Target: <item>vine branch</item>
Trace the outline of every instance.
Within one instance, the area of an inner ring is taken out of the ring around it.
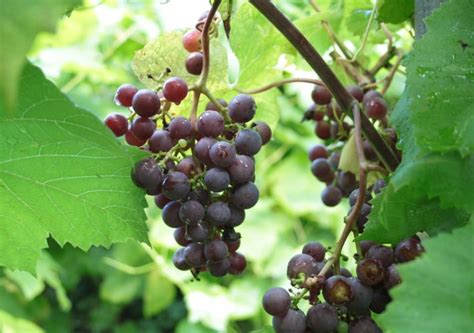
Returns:
[[[262,87],[251,90],[246,91],[238,90],[240,93],[247,94],[255,94],[264,92],[273,88],[281,86],[290,83],[310,83],[315,85],[324,86],[324,84],[321,80],[306,78],[293,78],[289,79],[286,79],[273,82]]]

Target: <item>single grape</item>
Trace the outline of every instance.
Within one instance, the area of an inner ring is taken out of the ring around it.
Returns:
[[[326,158],[318,158],[311,163],[311,170],[314,176],[319,180],[323,182],[325,182],[329,180],[333,177],[333,172],[331,167]]]
[[[330,305],[326,303],[321,303],[314,305],[308,310],[307,315],[307,325],[311,332],[324,333],[331,333],[335,331],[338,326],[339,321],[336,309]]]
[[[358,102],[362,102],[364,97],[364,93],[361,87],[360,87],[356,85],[352,85],[347,87],[347,90]]]
[[[192,30],[190,31],[189,31],[185,34],[184,35],[182,40],[184,48],[189,52],[196,52],[201,51],[202,46],[201,41],[201,32],[197,30]]]
[[[372,161],[377,161],[378,157],[375,151],[372,147],[372,146],[368,140],[364,140],[363,142],[363,146],[364,154],[367,160]]]
[[[383,98],[383,96],[378,92],[374,90],[369,90],[364,94],[363,101],[362,100],[363,105],[367,104],[368,102],[374,98],[378,97],[379,98]]]
[[[224,259],[227,258],[228,254],[228,249],[227,245],[224,241],[220,240],[212,240],[205,245],[204,250],[204,254],[208,261],[212,262],[216,262]]]
[[[213,111],[220,109],[211,101],[209,101],[206,105],[205,110],[215,110]],[[218,98],[217,101],[221,107],[225,107],[224,108],[228,106],[227,102],[223,99],[222,98]]]
[[[242,209],[238,208],[231,204],[230,203],[229,208],[231,213],[230,218],[227,222],[226,225],[230,227],[236,227],[240,225],[244,222],[245,218],[245,211]]]
[[[150,138],[154,132],[156,128],[156,125],[154,121],[148,118],[140,117],[139,117],[134,120],[133,121],[130,126],[130,130],[134,135],[135,137],[139,139],[146,140]]]
[[[262,140],[260,135],[256,131],[249,129],[243,129],[238,132],[235,141],[236,152],[242,155],[252,156],[256,154],[261,148],[262,144]]]
[[[133,109],[136,113],[142,117],[151,117],[155,115],[160,113],[161,104],[158,96],[153,90],[145,89],[140,89],[134,96],[132,101],[132,105]]]
[[[208,110],[201,114],[197,122],[197,128],[199,133],[203,136],[212,137],[216,137],[222,134],[225,126],[225,122],[223,116],[216,111]]]
[[[343,114],[342,110],[338,103],[334,100],[332,100],[331,103],[326,106],[326,113],[329,119],[333,120],[334,121],[340,120]]]
[[[236,151],[235,146],[225,141],[219,141],[213,144],[209,152],[209,156],[213,164],[220,167],[226,168],[232,165],[233,161],[236,156]]]
[[[194,152],[196,156],[201,162],[207,166],[211,166],[212,162],[210,156],[210,148],[217,142],[214,138],[204,137],[203,137],[196,143],[195,147]]]
[[[260,134],[262,141],[262,145],[263,145],[267,144],[270,140],[272,136],[272,132],[271,129],[268,124],[262,121],[255,121],[252,126],[252,128]]]
[[[174,145],[169,132],[166,130],[160,130],[162,129],[154,131],[148,142],[150,150],[154,153],[165,152],[169,151]]]
[[[161,193],[157,195],[154,198],[155,203],[158,208],[163,209],[166,204],[172,200],[169,199]]]
[[[195,162],[192,157],[185,157],[176,165],[175,170],[183,173],[190,179],[194,177],[198,172],[198,168]]]
[[[204,58],[202,53],[200,52],[192,52],[187,58],[185,62],[185,67],[188,72],[189,73],[195,75],[200,75],[202,71]]]
[[[216,277],[220,277],[225,276],[228,272],[230,268],[230,263],[229,259],[224,259],[219,261],[213,262],[208,261],[206,267],[210,274]]]
[[[395,257],[394,259],[394,254],[391,248],[381,245],[373,245],[368,251],[365,258],[381,260],[380,261],[384,267],[385,268],[387,268],[394,263]]]
[[[293,256],[288,263],[287,270],[287,275],[290,280],[299,278],[301,274],[305,279],[313,275],[316,276],[319,272],[317,262],[314,258],[309,255],[305,254],[298,254]]]
[[[319,105],[325,105],[330,103],[332,98],[332,94],[331,93],[327,88],[322,86],[316,85],[313,90],[311,96],[314,102],[315,103]]]
[[[401,283],[401,278],[395,264],[391,264],[387,269],[384,279],[384,287],[388,290]]]
[[[348,195],[356,188],[357,184],[357,182],[355,174],[349,171],[342,171],[338,173],[337,180],[338,187],[347,195]]]
[[[318,144],[314,146],[309,150],[308,155],[310,161],[313,161],[319,158],[322,158],[327,159],[328,155],[328,152],[325,145],[320,144]]]
[[[302,253],[307,254],[313,257],[315,260],[320,262],[324,260],[326,249],[321,243],[317,242],[310,242],[306,244],[305,244],[302,250]]]
[[[358,198],[359,194],[359,189],[357,188],[350,193],[349,198],[349,202],[350,206],[354,206]],[[369,202],[372,198],[372,197],[369,191],[366,191],[365,194],[364,202]]]
[[[186,238],[186,228],[184,227],[180,227],[176,229],[175,228],[174,235],[173,233],[176,243],[182,246],[185,246],[189,244],[190,242],[191,241]]]
[[[146,143],[147,139],[141,139],[137,138],[134,133],[130,131],[130,128],[125,134],[125,141],[130,145],[140,147],[144,145]]]
[[[189,138],[192,134],[192,126],[189,120],[184,117],[180,116],[177,117],[172,119],[170,123],[169,124],[168,130],[171,138],[175,140],[184,139]]]
[[[180,220],[179,215],[179,211],[181,207],[181,203],[177,201],[171,201],[165,205],[162,211],[162,218],[165,224],[172,228],[176,228],[183,227],[184,225],[182,221]]]
[[[365,109],[369,118],[375,119],[379,120],[384,118],[386,116],[388,107],[386,103],[383,99],[378,97],[373,97],[369,102],[365,104]]]
[[[373,291],[371,287],[366,286],[362,284],[358,278],[353,277],[348,279],[351,286],[352,294],[353,292],[353,297],[346,305],[349,311],[354,314],[359,315],[365,314],[369,312],[369,307],[372,301]]]
[[[244,272],[247,265],[247,262],[245,258],[246,257],[241,254],[236,252],[232,253],[231,253],[228,259],[230,263],[230,267],[229,268],[228,273],[232,275],[239,275]]]
[[[256,110],[256,105],[255,101],[251,96],[244,94],[239,94],[232,99],[229,103],[228,107],[228,111],[230,118],[234,121],[238,123],[245,123],[249,121],[254,117]]]
[[[363,203],[358,217],[357,218],[356,224],[359,231],[359,232],[363,232],[365,225],[368,221],[368,215],[369,215],[371,211],[371,207],[369,204]],[[349,212],[352,212],[353,207],[352,206]]]
[[[328,161],[331,166],[334,170],[336,170],[338,169],[340,160],[341,154],[339,151],[335,151],[337,152],[334,152],[329,156]]]
[[[287,314],[283,317],[278,317],[274,316],[272,322],[273,327],[276,333],[304,333],[306,328],[306,317],[301,310],[294,310],[290,308]]]
[[[118,113],[112,113],[107,116],[104,121],[105,125],[110,128],[116,137],[118,137],[122,136],[126,134],[128,129],[128,121],[126,117]]]
[[[197,243],[193,242],[189,244],[184,248],[184,258],[187,264],[190,266],[195,268],[204,266],[206,263],[206,259],[204,255],[204,245]]]
[[[208,190],[215,192],[219,192],[223,191],[228,188],[230,182],[230,178],[229,174],[225,169],[219,168],[211,168],[205,173],[204,178],[204,182]]]
[[[249,157],[245,155],[237,155],[236,157],[228,169],[228,172],[232,181],[237,184],[244,183],[251,181],[254,175],[255,169],[255,164],[253,160]]]
[[[324,204],[329,207],[333,207],[340,203],[340,202],[342,198],[342,193],[340,189],[336,187],[329,185],[321,192],[321,199]]]
[[[279,287],[275,287],[268,290],[264,295],[262,301],[263,307],[265,311],[269,314],[273,316],[284,317],[288,312],[290,308],[291,302],[291,298],[287,290],[283,288]]]
[[[226,243],[228,247],[229,253],[235,253],[239,248],[241,243],[240,239],[236,239],[238,240],[225,240]]]
[[[383,333],[383,332],[372,319],[368,316],[364,316],[358,318],[350,323],[348,333]]]
[[[230,220],[231,214],[230,208],[229,208],[228,204],[222,201],[217,201],[208,206],[205,217],[206,221],[210,223],[215,226],[222,226],[226,224]]]
[[[391,298],[386,289],[381,287],[379,288],[374,289],[373,297],[372,301],[370,305],[370,310],[375,313],[379,314],[385,311],[386,305],[391,302]]]
[[[161,188],[161,183],[163,180],[163,172],[160,167],[153,158],[147,158],[137,162],[132,170],[131,177],[136,186],[140,187],[144,189],[148,192],[160,192]]]
[[[351,285],[346,277],[339,275],[334,275],[327,279],[324,284],[323,289],[323,294],[324,298],[328,303],[333,304],[338,304],[338,305],[347,303],[353,296],[352,293]]]
[[[184,248],[181,248],[175,252],[172,259],[174,266],[180,270],[185,271],[190,269],[190,267],[186,262],[184,259]]]
[[[242,209],[248,209],[254,206],[258,202],[259,196],[259,192],[257,188],[253,182],[248,182],[236,188],[232,195],[231,200],[232,204],[236,207]]]
[[[182,79],[178,77],[171,77],[164,82],[163,87],[163,94],[165,98],[169,101],[173,102],[176,104],[180,104],[181,101],[185,99],[188,93],[188,87],[186,82]]]
[[[356,271],[359,279],[363,284],[369,286],[373,286],[379,283],[383,280],[385,274],[385,270],[382,263],[378,260],[374,259],[362,259],[357,265]]]
[[[207,206],[211,204],[212,202],[211,193],[206,190],[202,188],[195,188],[189,193],[188,198],[190,200],[195,200],[201,203],[203,206]]]
[[[418,238],[412,237],[402,241],[396,246],[395,251],[395,255],[397,262],[402,263],[407,262],[413,260],[423,252],[425,251]]]
[[[359,243],[362,253],[362,255],[365,257],[368,251],[372,246],[376,244],[375,242],[367,240],[364,240],[360,241],[360,245]]]
[[[373,187],[373,190],[375,194],[379,194],[381,191],[386,185],[386,183],[384,179],[380,179],[376,181]]]
[[[190,190],[190,185],[189,180],[186,175],[180,172],[176,171],[170,171],[166,177],[163,182],[162,187],[163,194],[167,197],[172,200],[177,200],[186,198]]]
[[[186,224],[191,225],[195,225],[199,222],[204,218],[205,210],[203,206],[197,201],[193,200],[190,200],[183,203],[180,208],[179,213],[180,220]]]
[[[195,225],[188,225],[187,228],[187,234],[190,239],[195,242],[203,242],[208,239],[210,232],[210,227],[207,223],[203,222],[202,222]]]
[[[315,133],[317,137],[323,140],[326,140],[330,138],[331,136],[331,127],[329,123],[323,120],[323,121],[318,121],[315,127]]]
[[[132,101],[135,94],[137,93],[137,89],[131,84],[122,84],[117,90],[114,99],[115,103],[118,105],[126,107],[131,107],[132,105]]]

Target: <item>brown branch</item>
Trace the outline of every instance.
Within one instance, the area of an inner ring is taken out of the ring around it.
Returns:
[[[285,84],[292,83],[310,83],[315,85],[324,86],[324,84],[321,80],[305,78],[293,78],[289,79],[286,79],[277,81],[269,84],[262,87],[247,91],[243,91],[238,89],[236,90],[240,93],[247,94],[255,94],[259,93],[264,92],[273,88],[281,86]]]
[[[292,44],[318,75],[332,93],[338,103],[345,112],[350,115],[353,101],[353,97],[347,92],[345,88],[319,54],[300,31],[296,28],[272,2],[268,0],[250,0],[250,3],[266,17]],[[381,137],[367,117],[361,112],[361,128],[364,135],[371,144],[379,157],[389,170],[394,171],[399,164],[399,160],[393,151]]]
[[[384,85],[381,91],[382,94],[385,94],[390,86],[395,74],[397,71],[400,65],[403,58],[403,54],[400,52],[398,52],[397,55],[397,60],[393,66],[385,79]]]

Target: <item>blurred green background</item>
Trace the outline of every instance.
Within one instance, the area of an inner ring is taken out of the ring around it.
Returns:
[[[286,263],[308,240],[317,240],[331,247],[343,226],[342,219],[348,207],[346,202],[335,208],[326,208],[319,200],[323,186],[311,174],[307,157],[307,148],[318,142],[313,133],[313,124],[301,122],[302,113],[310,103],[311,85],[295,84],[279,89],[277,100],[280,117],[272,141],[257,156],[257,182],[262,196],[258,205],[249,211],[245,222],[238,230],[242,235],[241,251],[250,264],[243,276],[215,279],[204,273],[200,281],[194,281],[189,273],[176,270],[171,264],[171,256],[177,248],[171,230],[161,222],[160,213],[151,200],[147,210],[150,240],[155,252],[135,242],[114,245],[111,249],[95,248],[85,253],[68,245],[61,249],[53,240],[39,262],[37,278],[25,272],[0,270],[0,322],[5,332],[195,332],[270,332],[270,318],[263,313],[259,303],[263,294],[271,286],[290,287],[286,277]],[[121,111],[113,102],[114,90],[121,84],[127,82],[143,87],[132,72],[131,63],[134,53],[163,32],[191,28],[199,14],[210,7],[207,0],[142,1],[134,0],[108,0],[104,1],[89,1],[59,22],[56,34],[40,34],[28,57],[78,105],[103,118],[109,113]],[[338,35],[354,50],[368,21],[367,1],[360,1],[361,12],[352,11],[337,28]],[[292,19],[309,17],[313,13],[306,1],[281,1],[276,2]],[[386,49],[376,24],[373,29],[378,32],[370,40],[362,58],[366,63],[374,63]],[[311,76],[310,70],[297,59],[285,70],[296,76]],[[397,26],[396,43],[404,49],[411,41],[406,27]],[[403,75],[397,75],[387,98],[392,103],[403,87]],[[330,44],[315,45],[329,60]],[[332,65],[345,83],[350,83],[340,69]],[[341,4],[345,1],[320,1],[326,5]],[[350,244],[343,253],[352,255]],[[321,22],[314,20],[310,23],[317,27]]]

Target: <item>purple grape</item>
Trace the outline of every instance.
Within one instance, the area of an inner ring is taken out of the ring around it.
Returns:
[[[364,316],[358,318],[350,323],[350,327],[349,328],[348,333],[383,333],[383,332],[372,319],[368,316]]]
[[[201,162],[207,166],[211,166],[212,162],[210,156],[210,150],[213,145],[217,142],[214,138],[213,138],[206,137],[202,138],[196,143],[194,152],[196,156]]]
[[[197,123],[197,127],[198,131],[202,136],[209,137],[216,137],[222,134],[224,130],[225,126],[225,122],[223,116],[216,111],[210,110],[206,111],[199,116]]]
[[[208,261],[206,267],[210,274],[216,277],[220,277],[225,276],[228,272],[230,268],[230,263],[229,259],[224,259],[219,261],[213,262]]]
[[[230,254],[228,259],[230,263],[230,267],[229,268],[228,273],[232,275],[238,275],[242,274],[245,270],[247,265],[247,260],[246,262],[245,256],[237,252],[235,252]]]
[[[326,148],[327,147],[321,144],[317,144],[310,149],[308,153],[308,158],[309,156],[310,161],[313,161],[320,158],[325,159],[327,159],[328,155],[328,153]]]
[[[243,155],[252,156],[256,154],[261,148],[262,144],[262,140],[260,135],[256,131],[248,129],[243,129],[238,132],[235,141],[235,146],[237,153]]]
[[[245,123],[249,121],[254,117],[256,110],[256,104],[254,100],[251,96],[243,94],[239,94],[232,99],[229,103],[228,107],[228,111],[230,118],[234,121],[238,123]]]
[[[186,228],[184,227],[180,227],[176,229],[175,228],[174,235],[173,233],[175,240],[179,245],[184,246],[188,245],[190,242],[191,241],[186,238]]]
[[[131,107],[132,105],[132,101],[134,96],[137,92],[137,89],[131,84],[123,84],[117,89],[114,100],[115,100],[116,104],[122,106],[127,107]]]
[[[152,90],[146,89],[140,89],[134,96],[132,102],[132,106],[135,112],[142,117],[148,118],[160,113],[161,104],[160,99],[156,93]]]
[[[236,188],[232,195],[231,199],[231,203],[236,207],[242,209],[248,209],[254,206],[258,202],[259,196],[259,192],[257,188],[254,183],[248,182]]]
[[[206,221],[210,223],[215,226],[222,226],[226,224],[230,220],[231,214],[230,208],[227,203],[220,201],[216,201],[210,205],[207,209],[205,217]]]
[[[244,183],[251,181],[255,171],[255,164],[253,160],[249,157],[245,155],[237,155],[236,157],[228,169],[229,174],[232,181],[237,184]]]
[[[384,278],[384,287],[388,290],[401,283],[401,278],[396,268],[396,264],[392,264],[392,265],[388,267]]]
[[[311,170],[314,176],[319,180],[323,182],[329,181],[334,176],[333,173],[332,169],[329,163],[326,159],[322,158],[318,158],[311,163]]]
[[[185,139],[190,137],[192,134],[192,126],[189,120],[184,117],[180,116],[179,116],[175,118],[174,118],[170,121],[168,129],[170,136],[173,140]]]
[[[365,314],[369,312],[369,307],[372,301],[373,291],[371,287],[366,286],[360,282],[359,278],[349,278],[348,280],[351,286],[351,289],[353,293],[353,297],[346,305],[349,311],[354,314],[359,315]]]
[[[208,239],[210,233],[210,229],[209,225],[205,222],[202,222],[195,225],[191,225],[187,226],[187,234],[190,239],[195,242],[203,242]]]
[[[230,227],[236,227],[240,225],[244,222],[245,218],[245,211],[234,206],[235,205],[230,204],[229,207],[231,213],[230,218],[227,222],[226,225]]]
[[[156,125],[154,121],[148,118],[140,117],[138,117],[132,122],[130,126],[130,130],[136,138],[140,139],[145,140],[149,139],[155,131]]]
[[[197,268],[198,267],[203,267],[206,263],[206,259],[204,255],[204,245],[197,243],[194,242],[189,244],[184,248],[184,258],[187,264],[191,267]]]
[[[196,175],[198,174],[198,168],[193,158],[191,157],[185,157],[176,165],[175,170],[181,172],[186,175],[189,179],[191,179]]]
[[[276,333],[304,333],[306,329],[306,317],[301,310],[294,310],[290,308],[287,314],[283,317],[273,317],[272,324],[274,329]]]
[[[186,198],[190,190],[190,185],[189,180],[186,175],[180,172],[176,171],[170,171],[166,177],[163,182],[162,187],[163,194],[168,198],[172,200],[177,200]]]
[[[326,249],[321,243],[317,242],[310,242],[306,244],[305,244],[302,250],[302,253],[307,254],[314,258],[315,260],[320,262],[324,260]]]
[[[214,165],[225,168],[231,166],[236,156],[236,152],[235,147],[231,144],[227,142],[223,141],[218,141],[212,146],[209,152],[210,159]]]
[[[335,331],[337,327],[339,322],[337,312],[334,307],[326,303],[321,303],[314,305],[308,310],[307,317],[307,325],[311,332],[326,333],[331,333]]]
[[[395,255],[397,262],[402,263],[407,262],[413,260],[423,252],[425,251],[418,238],[412,237],[402,241],[396,246],[395,251]]]
[[[107,127],[111,129],[115,136],[118,137],[122,136],[126,134],[128,130],[128,121],[126,117],[121,114],[117,113],[111,113],[113,114],[110,114],[105,118],[104,122]]]
[[[351,285],[349,281],[346,277],[339,275],[334,275],[327,279],[324,284],[323,290],[323,294],[324,298],[328,303],[332,304],[336,304],[338,305],[346,303],[353,298]]]
[[[188,72],[189,73],[195,75],[200,75],[202,71],[203,65],[203,60],[204,58],[202,53],[200,52],[192,52],[188,57],[185,62],[185,67]]]
[[[169,101],[173,102],[176,104],[180,104],[181,101],[185,99],[188,93],[188,87],[186,82],[182,79],[178,77],[171,77],[164,82],[163,87],[163,94],[165,98]]]
[[[272,136],[272,133],[271,129],[268,124],[262,121],[255,121],[253,124],[252,128],[260,134],[262,142],[262,145],[266,145],[270,140]]]
[[[184,225],[182,221],[180,220],[179,215],[179,211],[181,207],[181,203],[177,201],[171,201],[165,205],[162,211],[162,218],[165,224],[172,228],[176,228],[183,227]]]
[[[374,290],[372,301],[370,305],[370,310],[375,313],[379,314],[385,311],[386,305],[391,302],[391,298],[385,288],[380,287],[375,289]]]
[[[164,130],[156,130],[150,138],[148,142],[149,144],[150,151],[154,152],[152,153],[166,152],[168,151],[174,146],[172,140],[168,131]]]
[[[316,276],[319,272],[317,263],[315,259],[309,255],[305,254],[298,254],[293,256],[288,263],[287,270],[287,275],[290,280],[299,278],[302,274],[305,279],[313,275]]]
[[[228,249],[227,245],[224,241],[220,240],[213,240],[209,242],[204,246],[204,254],[208,261],[213,262],[221,261],[222,260],[226,258],[227,258],[229,252]]]
[[[330,91],[325,87],[316,85],[313,90],[311,95],[314,102],[318,105],[325,105],[330,103],[332,98],[332,95]]]
[[[369,286],[373,286],[379,283],[383,280],[385,274],[385,270],[382,263],[378,260],[374,259],[364,259],[358,263],[356,269],[359,280],[365,285]]]
[[[291,302],[291,298],[287,290],[279,287],[275,287],[268,290],[264,295],[262,301],[264,310],[269,314],[273,316],[283,317],[287,314],[290,309]]]
[[[184,258],[184,248],[181,248],[175,252],[172,259],[174,266],[180,270],[185,271],[190,269],[190,267],[186,262]]]
[[[366,255],[366,258],[379,260],[385,268],[387,268],[393,264],[395,259],[394,254],[391,248],[381,245],[373,245],[368,251]]]
[[[205,110],[218,110],[219,108],[211,101],[209,101],[206,105]],[[220,105],[221,106],[225,108],[228,104],[227,103],[224,99],[220,98],[218,98],[217,101]]]
[[[227,189],[230,183],[230,178],[229,174],[225,169],[219,168],[210,168],[205,174],[204,178],[204,182],[209,191],[218,192],[224,191],[226,189]]]
[[[195,225],[199,222],[204,218],[205,210],[203,206],[197,201],[193,200],[190,200],[183,203],[180,208],[179,213],[180,220],[184,223],[188,225]]]
[[[328,186],[322,191],[321,196],[322,201],[325,205],[329,207],[333,207],[340,203],[342,199],[342,192],[336,187],[329,185],[331,186]]]

